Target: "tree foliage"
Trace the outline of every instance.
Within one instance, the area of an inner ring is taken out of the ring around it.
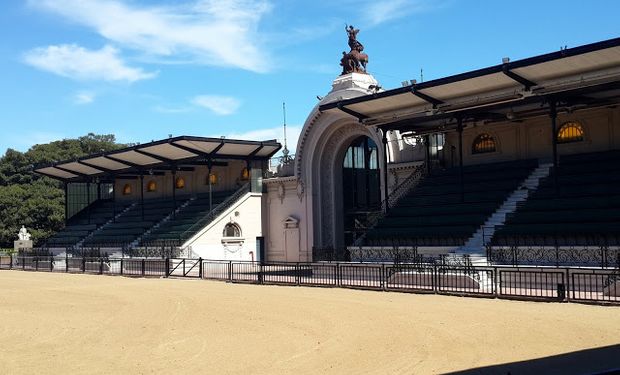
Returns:
[[[32,233],[35,243],[40,243],[64,226],[64,191],[62,182],[33,173],[34,167],[59,161],[73,159],[90,154],[117,149],[125,145],[116,143],[114,135],[98,135],[91,133],[76,139],[67,139],[34,146],[24,153],[9,148],[0,159],[0,247],[12,247],[19,228],[23,225]]]

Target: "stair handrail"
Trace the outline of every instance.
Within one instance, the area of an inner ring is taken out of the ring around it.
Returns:
[[[403,180],[400,184],[396,186],[388,196],[387,200],[389,207],[393,207],[405,194],[409,192],[413,184],[415,186],[426,173],[426,162],[425,162],[415,167],[413,172]],[[385,199],[382,202],[382,207],[385,212]]]
[[[392,207],[397,204],[399,200],[413,189],[421,180],[426,174],[426,161],[414,168],[413,172],[408,176],[398,185],[391,192],[386,199],[382,200],[381,205],[382,210],[376,213],[368,215],[367,219],[364,226],[365,230],[363,234],[357,238],[355,240],[352,246],[361,246],[362,241],[365,239],[367,230],[373,228],[383,217],[384,219],[388,206]]]
[[[195,228],[201,228],[203,227],[213,220],[232,205],[236,201],[244,195],[250,192],[250,184],[251,183],[247,182],[235,192],[214,208],[205,216],[192,225],[192,226],[182,233],[179,237],[181,241],[185,241],[189,239],[193,234],[197,232]]]

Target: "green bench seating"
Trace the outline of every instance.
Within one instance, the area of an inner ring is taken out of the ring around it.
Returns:
[[[538,189],[523,205],[519,206],[516,212],[508,216],[505,225],[497,229],[491,243],[498,246],[590,245],[596,246],[620,244],[620,149],[615,151],[561,156],[558,171],[552,171],[549,177],[542,181]],[[558,188],[554,187],[557,173]]]
[[[428,246],[461,246],[466,241],[537,166],[537,160],[523,160],[519,161],[477,165],[465,167],[463,173],[464,197],[461,193],[460,170],[456,168],[433,171],[430,176],[425,177],[415,189],[406,196],[400,199],[397,206],[392,208],[387,215],[366,233],[364,245],[377,246],[409,245]]]

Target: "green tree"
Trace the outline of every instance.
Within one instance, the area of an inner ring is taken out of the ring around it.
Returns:
[[[11,247],[21,225],[25,225],[33,235],[33,240],[39,244],[59,230],[64,226],[64,191],[62,182],[34,173],[34,167],[65,160],[73,159],[90,154],[117,149],[125,146],[117,143],[114,135],[98,135],[90,133],[76,139],[67,139],[33,146],[25,153],[10,149],[0,158],[0,247]]]

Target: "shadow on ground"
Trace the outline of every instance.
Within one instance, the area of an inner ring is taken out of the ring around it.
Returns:
[[[620,374],[620,344],[604,347],[584,350],[557,355],[524,361],[501,364],[458,371],[449,373],[453,375],[494,374],[508,375],[533,374],[560,374],[564,375],[569,374],[606,374]]]

